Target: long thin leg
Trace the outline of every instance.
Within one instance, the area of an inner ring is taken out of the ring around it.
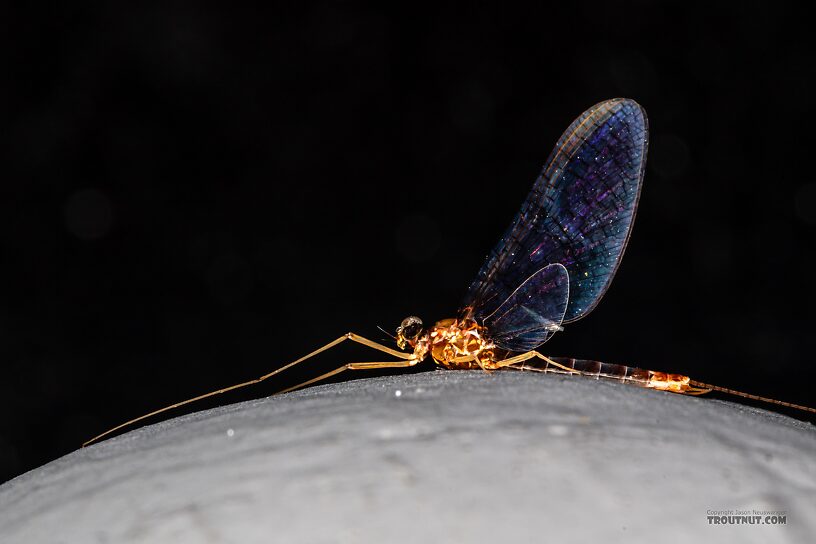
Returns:
[[[347,370],[370,370],[390,368],[403,368],[415,365],[417,361],[396,361],[392,362],[368,362],[350,363],[342,366],[336,369],[292,387],[280,391],[275,394],[281,394],[293,391],[320,381],[341,373]]]
[[[350,332],[341,337],[298,359],[258,378],[240,383],[197,396],[156,410],[125,422],[102,433],[83,443],[84,447],[116,431],[142,420],[175,408],[213,396],[251,385],[259,383],[313,357],[347,340],[355,342],[405,360],[409,363],[404,366],[412,366],[418,362],[412,353],[401,352],[365,338],[354,333]]]
[[[580,371],[561,364],[545,356],[538,352],[533,350],[528,352],[493,363],[497,369],[520,363],[536,357],[543,360],[550,365],[554,366],[568,373],[576,373],[580,374]]]

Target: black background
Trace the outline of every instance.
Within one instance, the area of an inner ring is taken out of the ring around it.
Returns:
[[[350,330],[391,343],[375,326],[392,330],[405,315],[418,314],[427,321],[452,316],[482,261],[516,212],[558,136],[578,114],[600,100],[623,95],[640,101],[649,115],[651,134],[648,170],[633,237],[612,289],[591,316],[556,336],[543,351],[686,373],[701,380],[805,404],[814,404],[816,185],[808,136],[814,112],[809,18],[778,2],[746,2],[734,7],[664,3],[543,4],[536,12],[492,7],[374,11],[346,2],[226,11],[173,1],[154,7],[84,5],[11,7],[6,11],[8,68],[3,88],[5,153],[0,201],[0,482],[75,449],[82,441],[127,418],[216,387],[255,377]],[[360,346],[339,348],[297,375],[199,405],[196,409],[264,395],[350,360],[380,360]]]

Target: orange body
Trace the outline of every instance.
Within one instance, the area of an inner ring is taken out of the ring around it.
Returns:
[[[487,330],[473,319],[465,317],[460,319],[452,318],[439,321],[414,339],[406,341],[413,348],[415,361],[422,361],[428,354],[439,365],[447,369],[464,370],[480,369],[485,370],[496,370],[505,366],[506,358],[509,354],[500,349],[502,357],[497,357],[497,348],[488,338]],[[679,393],[687,393],[694,390],[687,376],[595,362],[569,359],[569,371],[578,374],[615,379],[636,383],[644,387]],[[566,366],[550,368],[550,364],[555,364],[552,358],[542,357],[547,371],[556,372],[568,371]],[[520,369],[531,369],[535,366],[541,367],[541,363],[526,362]]]
[[[448,369],[458,369],[462,370],[475,369],[493,370],[499,368],[495,364],[496,360],[494,351],[495,347],[485,336],[485,328],[479,325],[475,320],[468,318],[461,319],[449,318],[437,322],[427,331],[411,343],[416,360],[422,360],[429,354],[437,364]]]

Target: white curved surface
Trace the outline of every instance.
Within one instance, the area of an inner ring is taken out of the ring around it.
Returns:
[[[182,543],[339,542],[538,542],[546,539],[561,542],[688,542],[693,539],[742,542],[806,542],[816,533],[816,431],[812,425],[764,411],[720,401],[667,394],[615,383],[532,373],[441,371],[353,381],[196,413],[142,428],[68,455],[0,486],[0,542],[8,544],[118,542]],[[786,510],[786,525],[713,526],[707,522],[707,510]]]

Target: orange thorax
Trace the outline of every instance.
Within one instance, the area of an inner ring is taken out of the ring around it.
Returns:
[[[485,338],[485,328],[481,326],[474,320],[470,318],[459,319],[449,318],[438,322],[430,329],[427,339],[428,344],[426,348],[436,363],[450,369],[478,369],[483,367],[479,365],[479,360],[485,368],[491,368],[494,357],[493,349],[494,345]]]

